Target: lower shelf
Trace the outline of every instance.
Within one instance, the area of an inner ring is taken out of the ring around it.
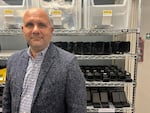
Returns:
[[[121,112],[132,112],[133,110],[133,108],[129,107],[120,108],[116,108],[111,104],[110,103],[109,108],[95,108],[92,106],[87,106],[87,113],[90,113],[88,112],[93,113],[91,112],[96,113],[94,112],[99,113],[108,113]]]
[[[106,113],[110,112],[108,113],[121,112],[132,112],[133,110],[133,109],[129,107],[125,108],[114,108],[114,106],[112,105],[110,105],[110,108],[93,108],[92,106],[88,106],[87,109],[87,113],[90,112],[91,113],[92,112],[96,113],[95,112],[100,113],[104,112],[102,113]],[[2,112],[2,108],[0,108],[0,113]]]

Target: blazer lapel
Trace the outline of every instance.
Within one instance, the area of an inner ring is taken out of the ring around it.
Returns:
[[[51,43],[46,53],[45,57],[41,66],[41,69],[39,74],[38,77],[36,85],[34,92],[32,104],[32,106],[34,102],[38,93],[44,79],[47,74],[47,73],[51,67],[54,62],[55,59],[56,49],[52,43]]]
[[[17,69],[18,69],[16,77],[17,76],[19,76],[15,78],[18,80],[15,80],[19,82],[17,82],[18,90],[16,92],[17,97],[16,95],[17,98],[16,99],[16,104],[15,102],[17,109],[19,109],[19,105],[21,97],[22,92],[22,88],[25,75],[28,64],[28,60],[29,58],[27,54],[27,51],[25,51],[21,57],[21,61],[20,59],[19,62],[17,66],[18,66]]]

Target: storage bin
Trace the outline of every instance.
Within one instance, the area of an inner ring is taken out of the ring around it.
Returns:
[[[116,29],[124,29],[128,28],[128,25],[130,13],[132,0],[84,0],[84,28],[87,29],[103,29],[107,28]]]
[[[24,13],[24,11],[27,7],[28,9],[28,0],[1,0],[0,3],[0,21],[1,19],[0,27],[1,25],[0,29],[19,29],[22,22],[22,17]]]
[[[2,68],[4,69],[0,69],[0,84],[4,84],[6,79],[6,68]]]
[[[81,0],[39,0],[39,7],[41,7],[47,10],[49,14],[49,15],[51,18],[55,29],[62,29],[77,30],[81,28]]]

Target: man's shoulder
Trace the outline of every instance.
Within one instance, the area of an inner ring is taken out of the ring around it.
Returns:
[[[27,49],[21,49],[23,50],[19,50],[13,53],[9,58],[9,60],[19,60],[19,58],[25,55],[26,53],[27,55]]]
[[[57,48],[58,52],[59,56],[58,54],[59,58],[61,58],[65,60],[71,60],[75,58],[75,55],[74,54],[62,49],[58,47]]]

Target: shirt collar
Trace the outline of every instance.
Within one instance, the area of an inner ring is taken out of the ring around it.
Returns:
[[[45,55],[47,50],[49,46],[49,44],[46,48],[39,52],[38,52],[37,56],[44,56]],[[27,53],[31,58],[32,56],[30,50],[31,46],[30,48],[30,45],[27,51]]]

